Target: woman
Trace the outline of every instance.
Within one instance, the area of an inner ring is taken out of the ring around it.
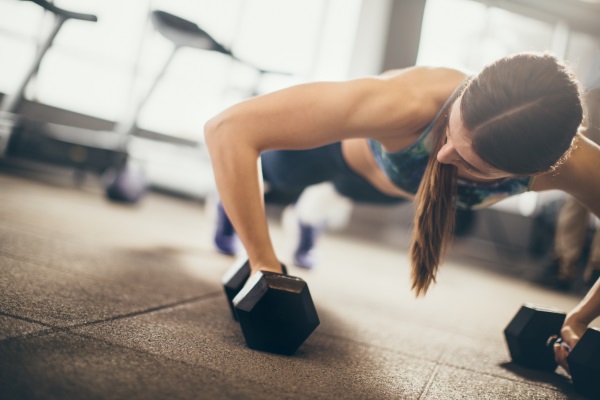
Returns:
[[[364,195],[377,201],[416,200],[415,231],[410,253],[412,286],[417,295],[424,295],[435,277],[443,253],[451,238],[456,208],[485,207],[503,198],[530,190],[560,189],[574,196],[596,214],[600,216],[600,170],[597,166],[600,148],[578,133],[583,117],[579,85],[567,68],[551,55],[520,54],[498,60],[472,78],[454,69],[416,67],[386,73],[380,76],[341,82],[304,84],[248,100],[229,108],[206,123],[205,135],[221,200],[247,252],[253,270],[282,271],[270,240],[265,214],[258,162],[260,154],[274,149],[279,151],[264,154],[264,171],[270,187],[289,179],[289,186],[301,188],[311,173],[323,174],[326,169],[347,169],[335,173],[344,176],[336,187],[340,193],[350,197]],[[585,315],[578,312],[571,314],[572,335],[565,330],[565,342],[574,346],[582,324],[599,312],[598,285],[579,308]],[[311,163],[300,157],[307,149],[322,153]],[[327,159],[334,159],[336,163],[319,165]],[[288,161],[296,153],[299,163]],[[360,185],[358,192],[352,184]]]

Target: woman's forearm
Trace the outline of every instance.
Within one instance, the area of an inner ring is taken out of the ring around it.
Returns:
[[[600,279],[596,281],[596,282],[588,292],[582,301],[569,312],[568,318],[572,318],[583,324],[588,325],[600,315]]]
[[[253,272],[263,269],[279,272],[279,264],[273,248],[268,230],[262,190],[262,177],[258,166],[259,152],[243,142],[242,136],[221,127],[214,121],[209,121],[205,127],[205,136],[210,155],[217,188],[222,203],[248,255]]]

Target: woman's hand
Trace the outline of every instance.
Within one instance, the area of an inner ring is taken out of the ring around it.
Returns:
[[[578,342],[587,329],[588,324],[578,319],[576,315],[571,313],[567,315],[561,331],[561,340],[554,343],[555,360],[568,372],[570,372],[568,365],[567,358],[571,351]]]
[[[554,348],[556,361],[569,372],[567,360],[570,350],[574,347],[585,332],[589,324],[593,322],[595,318],[600,317],[600,280],[599,278],[586,295],[583,300],[568,313],[561,331],[561,336],[564,343],[555,343]]]
[[[281,263],[277,262],[276,264],[262,265],[253,265],[251,262],[251,276],[253,276],[256,272],[261,271],[265,271],[277,273],[281,274],[285,272],[283,272],[283,268]]]

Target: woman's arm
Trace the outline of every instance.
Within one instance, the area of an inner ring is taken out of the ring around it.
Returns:
[[[534,190],[560,189],[570,194],[584,204],[592,212],[600,218],[600,146],[583,136],[579,134],[572,153],[565,163],[555,171],[536,178],[534,185]],[[600,280],[598,280],[579,304],[568,313],[561,331],[561,336],[569,348],[559,344],[555,344],[555,356],[557,361],[568,371],[567,357],[571,348],[576,345],[590,323],[600,315]]]
[[[571,350],[583,335],[591,322],[600,316],[600,279],[595,283],[581,302],[568,313],[561,331],[561,337],[569,347],[568,349],[563,345],[555,344],[555,357],[558,363],[568,371],[567,358]]]
[[[572,310],[567,314],[566,324],[571,324],[584,326],[586,327],[598,317],[600,316],[600,280],[597,280],[581,302]]]
[[[304,84],[247,100],[224,111],[206,123],[205,136],[210,155],[218,191],[222,202],[247,252],[253,272],[260,269],[278,271],[280,267],[269,237],[261,187],[262,181],[258,166],[260,152],[272,149],[307,149],[355,137],[379,137],[400,132],[413,132],[427,123],[436,110],[436,103],[422,94],[420,84],[426,94],[427,87],[444,80],[444,72],[415,68],[390,78],[369,78],[340,82]]]

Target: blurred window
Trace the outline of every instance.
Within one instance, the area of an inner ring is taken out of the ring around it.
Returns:
[[[580,77],[584,78],[598,50],[598,39],[582,33],[578,33],[575,27],[571,27],[561,22],[551,23],[515,13],[499,8],[487,6],[484,1],[464,0],[427,0],[417,63],[421,65],[440,65],[453,67],[472,72],[476,72],[489,63],[506,55],[526,51],[550,51],[562,58],[566,58]]]

